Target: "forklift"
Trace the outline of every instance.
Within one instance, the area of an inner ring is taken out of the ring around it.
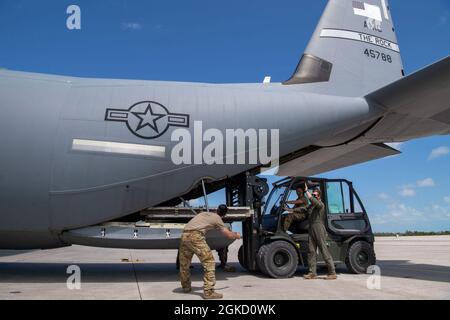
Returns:
[[[247,174],[226,187],[227,200],[228,206],[250,206],[254,212],[252,217],[243,222],[243,244],[239,250],[238,256],[240,265],[245,269],[251,272],[260,272],[272,278],[291,278],[297,270],[298,266],[307,267],[308,243],[308,233],[309,225],[307,220],[293,222],[287,231],[283,231],[283,223],[286,213],[284,209],[286,201],[297,199],[296,189],[306,183],[310,190],[317,188],[322,191],[322,200],[325,204],[327,217],[325,224],[328,234],[327,245],[332,256],[335,264],[345,264],[351,273],[360,274],[366,273],[368,268],[376,263],[376,257],[374,249],[374,237],[368,215],[361,200],[354,188],[352,182],[342,179],[332,179],[301,177],[288,177],[274,183],[266,202],[263,201],[269,190],[266,179]],[[319,253],[318,260],[318,266],[324,266],[323,258]]]
[[[194,199],[203,194],[208,211],[207,195],[224,188],[229,212],[224,219],[225,223],[242,222],[243,245],[239,249],[238,256],[241,266],[250,272],[260,272],[272,278],[288,278],[293,276],[299,266],[307,267],[309,221],[294,221],[288,231],[283,230],[286,202],[297,199],[296,189],[306,183],[309,189],[319,188],[322,192],[322,200],[326,206],[327,221],[324,221],[328,234],[327,244],[336,264],[345,264],[351,273],[366,273],[368,267],[376,263],[374,248],[374,238],[367,213],[351,182],[341,179],[330,179],[299,177],[289,177],[274,183],[271,192],[266,179],[252,173],[247,172],[207,186],[203,183],[186,196],[190,199]],[[206,209],[176,206],[180,201],[186,204],[185,198],[181,197],[156,207],[143,210],[133,215],[99,225],[72,230],[63,233],[63,238],[68,243],[89,246],[115,248],[142,249],[177,249],[184,226],[194,215]],[[207,241],[211,249],[223,249],[232,243],[218,232],[211,231],[207,236]],[[319,254],[317,266],[323,265],[323,259]]]

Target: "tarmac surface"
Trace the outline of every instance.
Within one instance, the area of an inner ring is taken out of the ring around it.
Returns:
[[[151,251],[93,248],[77,246],[51,250],[21,252],[13,251],[0,251],[0,299],[124,299],[183,299],[201,299],[202,287],[202,268],[195,257],[192,272],[194,293],[188,294],[181,293],[175,262],[177,252],[173,250],[155,250]],[[292,279],[270,279],[261,275],[244,272],[237,261],[237,253],[240,243],[236,242],[231,246],[229,256],[230,264],[236,267],[237,271],[232,274],[217,270],[217,291],[224,294],[224,299],[241,299],[245,300],[268,299],[293,300],[326,299],[450,299],[450,236],[426,237],[376,238],[377,264],[382,272],[379,281],[369,275],[355,275],[347,272],[345,266],[337,267],[338,280],[333,281],[301,279],[307,270],[300,268]],[[67,268],[72,265],[77,265],[81,271],[81,289],[69,290],[67,284],[68,277]]]

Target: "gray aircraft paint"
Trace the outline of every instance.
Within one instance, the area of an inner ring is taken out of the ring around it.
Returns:
[[[171,141],[171,133],[178,128],[171,125],[165,133],[155,139],[144,139],[133,134],[124,122],[104,120],[108,109],[127,110],[141,101],[153,101],[164,106],[171,113],[189,116],[189,129],[192,134],[194,121],[203,121],[203,129],[215,128],[224,133],[225,129],[280,129],[280,157],[314,145],[323,148],[281,166],[280,172],[291,175],[304,173],[313,174],[398,153],[377,143],[397,141],[450,132],[450,121],[445,121],[450,106],[443,101],[449,101],[449,58],[418,73],[394,83],[395,92],[383,87],[401,78],[402,64],[398,52],[389,50],[394,60],[390,63],[365,56],[364,49],[383,50],[379,46],[353,40],[320,37],[323,29],[346,29],[369,34],[397,43],[390,14],[387,20],[383,12],[382,32],[364,29],[365,17],[354,14],[352,1],[331,0],[305,53],[327,61],[333,65],[329,81],[303,84],[212,84],[78,78],[7,71],[0,71],[0,106],[2,114],[0,121],[0,248],[49,248],[69,244],[60,238],[62,231],[95,225],[116,219],[177,197],[187,192],[204,177],[213,180],[224,179],[256,167],[252,165],[174,165],[170,159],[170,151],[176,143]],[[154,156],[117,154],[98,151],[73,150],[74,140],[83,140],[165,147],[165,155]],[[410,111],[407,103],[410,86],[418,93],[423,89],[436,106],[421,114],[419,104]],[[435,86],[422,88],[423,77],[440,80],[430,82]],[[365,0],[367,4],[382,6],[380,0]]]
[[[344,1],[329,1],[317,27],[304,53],[309,54],[333,63],[333,69],[330,81],[319,85],[315,84],[305,84],[301,90],[329,95],[350,96],[359,97],[364,96],[402,77],[403,66],[401,57],[399,52],[389,50],[379,46],[356,40],[346,39],[345,31],[370,35],[373,42],[377,39],[385,39],[394,44],[398,44],[393,22],[390,11],[386,11],[389,19],[385,18],[381,0],[354,1],[361,3],[375,6],[379,8],[382,16],[381,32],[368,29],[364,26],[368,18],[363,16],[355,15],[353,9],[353,1],[348,0]],[[392,63],[385,63],[368,58],[362,59],[364,49],[375,50],[389,54],[392,58]],[[335,32],[334,36],[325,37],[324,32],[330,30]],[[386,10],[389,6],[386,0]]]

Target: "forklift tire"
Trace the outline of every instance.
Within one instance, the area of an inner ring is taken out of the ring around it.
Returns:
[[[259,271],[264,274],[269,276],[267,269],[266,270],[265,265],[263,262],[263,255],[265,251],[266,253],[266,249],[262,250],[262,249],[264,246],[268,246],[268,244],[266,244],[261,247],[257,253],[256,258],[256,264]]]
[[[245,268],[243,269],[248,270],[248,267],[246,265],[244,261],[244,249],[242,244],[240,248],[239,247],[238,256],[238,260],[242,268]]]
[[[355,274],[365,274],[369,267],[376,264],[376,256],[372,245],[365,241],[358,241],[351,244],[347,252],[346,263],[345,261],[347,267],[349,271]]]
[[[297,250],[289,243],[285,241],[276,241],[262,246],[259,251],[257,261],[260,265],[261,271],[272,278],[289,278],[293,276],[298,267],[298,257]]]
[[[258,264],[256,266],[256,270],[254,270],[250,271],[248,267],[245,262],[244,257],[244,249],[242,244],[238,251],[238,259],[239,263],[243,269],[244,268],[246,271],[254,272],[252,271],[259,272],[260,270]]]

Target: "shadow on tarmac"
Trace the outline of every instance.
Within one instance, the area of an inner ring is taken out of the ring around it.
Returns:
[[[115,283],[135,281],[136,276],[140,282],[164,282],[179,281],[179,273],[176,269],[175,263],[135,263],[128,262],[110,263],[82,263],[78,264],[62,263],[6,262],[0,264],[0,283],[65,283],[68,277],[67,268],[71,265],[77,265],[81,270],[81,274],[83,282],[94,283]],[[225,272],[217,268],[216,271],[216,279],[221,280],[248,275],[237,263],[230,263],[236,268],[236,272]],[[195,262],[191,271],[193,281],[201,281],[203,278],[203,272],[201,264]],[[263,278],[265,276],[255,274],[255,276]]]
[[[179,275],[174,263],[139,263],[124,262],[120,263],[86,263],[76,264],[81,270],[83,281],[93,283],[115,283],[135,281],[137,276],[138,282],[179,282]],[[69,263],[37,263],[15,262],[0,263],[0,283],[66,283],[68,275],[67,270]],[[381,260],[376,263],[381,269],[381,276],[443,282],[450,282],[450,266],[444,266],[421,264],[413,264],[406,260]],[[240,267],[239,263],[229,263],[236,268],[236,272],[225,272],[217,268],[216,273],[216,279],[221,280],[249,275],[266,280],[279,281],[275,279],[271,279],[259,273],[249,273]],[[193,281],[201,281],[203,277],[202,264],[194,263],[191,272]],[[308,270],[304,268],[299,268],[294,277],[302,277]],[[338,273],[349,273],[345,267],[340,266],[336,269]],[[326,269],[319,268],[318,272],[326,274]]]
[[[418,264],[412,263],[407,260],[378,260],[377,264],[381,269],[381,275],[389,277],[402,278],[420,280],[443,282],[447,282],[450,283],[450,266],[445,266],[425,264]]]
[[[14,256],[19,255],[30,252],[37,251],[35,250],[0,250],[0,257]]]

